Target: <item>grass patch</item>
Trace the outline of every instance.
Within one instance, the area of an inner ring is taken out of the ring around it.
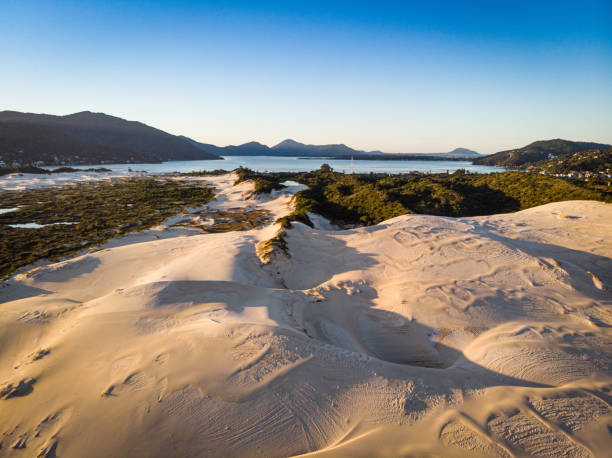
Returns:
[[[195,213],[189,213],[192,218],[190,222],[180,224],[180,226],[200,228],[203,232],[215,233],[249,230],[259,227],[268,222],[269,222],[269,210],[261,209],[236,208],[228,210],[206,210]],[[211,220],[211,223],[204,223],[201,219]]]
[[[229,173],[231,172],[221,169],[215,169],[211,171],[201,170],[202,171],[183,172],[178,175],[182,176],[217,176],[224,175]]]
[[[296,178],[297,173],[287,172],[277,172],[273,173],[259,172],[255,172],[249,169],[241,167],[233,171],[238,177],[235,183],[236,184],[249,180],[254,182],[254,194],[269,193],[273,190],[279,190],[285,188],[282,182]]]
[[[19,207],[16,211],[0,214],[0,277],[5,277],[20,268],[42,259],[56,259],[77,253],[85,248],[99,245],[112,238],[149,228],[182,211],[185,207],[198,206],[206,203],[214,197],[213,189],[198,184],[174,180],[161,180],[150,178],[134,178],[105,182],[82,184],[66,187],[47,188],[16,192],[0,192],[0,208]],[[15,228],[8,225],[31,223],[51,224],[40,228]],[[72,225],[55,224],[62,222],[77,222]]]
[[[57,173],[91,172],[103,173],[104,172],[111,172],[111,170],[106,168],[101,167],[97,168],[79,169],[74,168],[70,167],[60,167],[52,170],[44,169],[39,167],[31,166],[24,166],[20,167],[0,167],[0,176],[16,173],[39,174],[43,175],[47,175]]]
[[[284,230],[280,230],[275,236],[268,240],[263,241],[258,244],[256,249],[259,257],[263,263],[269,263],[272,258],[272,254],[278,250],[279,250],[286,255],[289,256],[289,252]]]

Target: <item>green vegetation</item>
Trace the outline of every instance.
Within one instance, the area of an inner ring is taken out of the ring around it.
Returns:
[[[45,258],[55,259],[74,254],[85,248],[99,245],[109,239],[153,226],[178,213],[186,207],[202,205],[214,197],[213,189],[197,184],[173,180],[166,181],[149,178],[119,180],[109,183],[80,184],[68,187],[38,189],[20,192],[0,192],[0,208],[20,207],[16,211],[0,214],[0,277],[5,276],[26,265]],[[48,225],[38,228],[15,228],[8,225],[34,223]],[[78,224],[56,224],[63,222],[74,222]]]
[[[311,225],[307,212],[318,213],[337,224],[358,224],[371,225],[399,215],[414,213],[448,216],[473,216],[516,211],[556,201],[583,199],[612,202],[612,189],[605,184],[594,181],[570,180],[526,172],[510,172],[487,174],[470,174],[460,170],[452,174],[338,174],[324,164],[318,171],[299,173],[258,173],[243,168],[237,169],[238,183],[245,180],[254,180],[255,192],[261,193],[283,188],[283,181],[294,180],[309,187],[295,195],[295,211],[279,221],[284,229],[295,220]],[[214,196],[213,189],[188,181],[145,178],[134,178],[65,187],[36,189],[22,192],[0,192],[0,208],[20,207],[14,211],[0,214],[0,277],[41,259],[56,259],[77,253],[85,248],[99,245],[112,238],[151,227],[180,212],[186,207],[202,206]],[[205,210],[189,214],[191,220],[183,224],[209,232],[251,229],[265,223],[270,216],[266,211],[246,209]],[[282,232],[257,249],[266,256],[276,248],[286,249],[286,242]],[[46,226],[34,228],[18,228],[10,225],[34,223]]]
[[[591,174],[612,174],[612,149],[606,150],[593,150],[568,154],[542,161],[536,162],[526,168],[532,171],[541,171],[550,174],[559,174],[568,175],[575,172],[582,173],[587,172]]]
[[[0,167],[0,176],[2,176],[14,173],[21,173],[38,174],[45,175],[57,173],[82,172],[111,172],[111,170],[106,168],[99,168],[77,169],[70,167],[60,167],[52,170],[44,169],[39,167],[31,166],[24,166],[22,167]]]
[[[230,173],[231,172],[221,169],[215,169],[211,171],[204,171],[206,170],[187,172],[181,173],[178,175],[183,176],[218,176]]]
[[[278,221],[287,228],[293,220],[311,225],[307,212],[319,213],[337,224],[360,224],[371,225],[404,214],[415,213],[457,217],[512,212],[552,202],[580,199],[612,202],[612,192],[609,188],[586,182],[568,180],[523,172],[510,172],[486,174],[470,174],[460,170],[452,174],[418,174],[400,175],[372,174],[344,174],[334,172],[325,164],[321,169],[311,172],[287,174],[241,172],[245,177],[261,183],[276,185],[285,180],[291,179],[307,185],[308,189],[298,192],[295,197],[295,211],[290,215]]]
[[[484,215],[517,211],[553,202],[568,200],[596,200],[612,202],[612,191],[609,187],[596,183],[579,180],[570,180],[523,172],[510,172],[486,174],[469,174],[462,170],[449,174],[422,174],[418,173],[399,175],[373,174],[345,174],[333,172],[325,163],[319,170],[305,173],[258,173],[250,171],[240,171],[244,179],[252,179],[261,188],[275,186],[288,179],[305,184],[308,188],[295,194],[295,209],[291,214],[278,220],[281,225],[281,231],[271,239],[259,244],[257,250],[262,260],[268,263],[276,250],[287,253],[287,244],[284,231],[294,220],[313,226],[307,212],[318,213],[340,226],[358,224],[371,225],[404,214],[414,213],[456,217]]]
[[[256,228],[264,224],[270,220],[269,211],[264,209],[235,208],[228,210],[214,210],[208,209],[198,212],[190,212],[191,221],[179,224],[177,226],[193,227],[197,228],[205,232],[214,233],[249,230]]]
[[[272,259],[272,254],[278,250],[283,253],[288,254],[288,245],[286,240],[284,231],[280,231],[280,232],[270,239],[259,243],[256,248],[257,253],[264,264],[269,263]]]
[[[243,167],[241,167],[234,170],[238,177],[238,180],[234,183],[237,184],[249,180],[253,180],[254,184],[254,191],[256,194],[261,193],[269,193],[273,190],[278,190],[286,187],[280,183],[293,178],[297,175],[290,172],[262,173],[253,171]]]

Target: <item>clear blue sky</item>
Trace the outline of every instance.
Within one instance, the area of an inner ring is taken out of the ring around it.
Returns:
[[[487,153],[522,145],[538,139],[561,138],[612,143],[612,4],[611,0],[506,1],[265,1],[62,1],[0,0],[0,109],[65,114],[85,110],[99,111],[146,123],[176,134],[184,134],[201,141],[224,145],[256,140],[272,145],[288,137],[308,143],[345,143],[353,147],[397,152],[437,152],[463,146]]]

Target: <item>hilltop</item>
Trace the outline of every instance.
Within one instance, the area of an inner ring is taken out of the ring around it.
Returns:
[[[347,156],[365,154],[365,151],[353,149],[344,144],[311,145],[300,143],[291,139],[288,139],[270,148],[281,155],[291,155],[296,154],[304,156]]]
[[[363,154],[384,154],[379,151],[368,152],[351,148],[343,144],[313,145],[304,144],[291,139],[287,139],[274,146],[270,147],[259,142],[253,141],[239,145],[231,145],[222,147],[206,143],[201,143],[187,137],[181,137],[205,151],[209,151],[217,155],[230,156],[257,156],[261,155],[272,156],[289,156],[320,157],[362,155]]]
[[[589,142],[577,142],[559,139],[537,141],[521,148],[503,151],[474,160],[473,163],[479,165],[499,166],[510,167],[517,167],[566,154],[596,149],[609,149],[612,145]]]
[[[204,151],[179,137],[136,121],[131,121],[101,113],[86,111],[63,116],[19,112],[15,111],[1,111],[0,116],[0,160],[9,165],[66,165],[112,163],[157,162],[172,160],[218,159],[215,155]]]
[[[347,158],[352,156],[356,159],[374,159],[419,160],[437,158],[472,158],[481,156],[478,152],[465,148],[458,148],[446,153],[411,154],[399,153],[385,153],[379,150],[369,151],[355,149],[343,144],[332,144],[318,145],[301,143],[292,139],[287,139],[271,147],[261,143],[253,141],[239,145],[231,145],[222,147],[211,144],[198,142],[190,138],[182,136],[182,138],[205,151],[222,156],[258,156],[262,155],[271,156],[302,157],[316,157]]]
[[[473,150],[465,148],[459,147],[447,153],[439,153],[437,154],[444,155],[451,157],[461,157],[472,158],[481,156],[481,154]]]

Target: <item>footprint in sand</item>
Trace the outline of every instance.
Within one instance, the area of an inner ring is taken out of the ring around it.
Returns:
[[[156,385],[157,390],[158,394],[158,402],[162,402],[163,399],[167,392],[168,388],[168,379],[169,378],[165,377],[164,378],[158,381]]]
[[[27,438],[28,440],[27,434],[24,434],[19,436],[17,440],[11,445],[11,448],[17,450],[21,449],[25,449],[27,446]]]
[[[30,358],[31,362],[37,361],[41,359],[50,354],[50,349],[44,348],[42,348],[35,352],[30,355]]]
[[[66,424],[72,413],[72,409],[64,409],[49,415],[42,420],[35,429],[34,438],[38,438],[38,443],[42,442],[39,452],[37,456],[48,458],[56,456],[58,443],[58,437],[62,427]]]
[[[169,359],[169,354],[167,353],[160,353],[155,357],[154,362],[160,365],[164,365]]]
[[[37,379],[30,377],[26,377],[18,382],[8,383],[0,387],[0,400],[7,400],[14,397],[19,397],[26,396],[33,391],[33,386]]]
[[[141,372],[133,372],[126,377],[120,382],[112,384],[102,393],[101,397],[111,397],[118,396],[125,391],[135,391],[143,389],[154,381],[154,377],[149,377]]]
[[[56,451],[58,442],[56,439],[52,439],[42,447],[40,451],[37,456],[39,458],[51,458],[56,457]]]

